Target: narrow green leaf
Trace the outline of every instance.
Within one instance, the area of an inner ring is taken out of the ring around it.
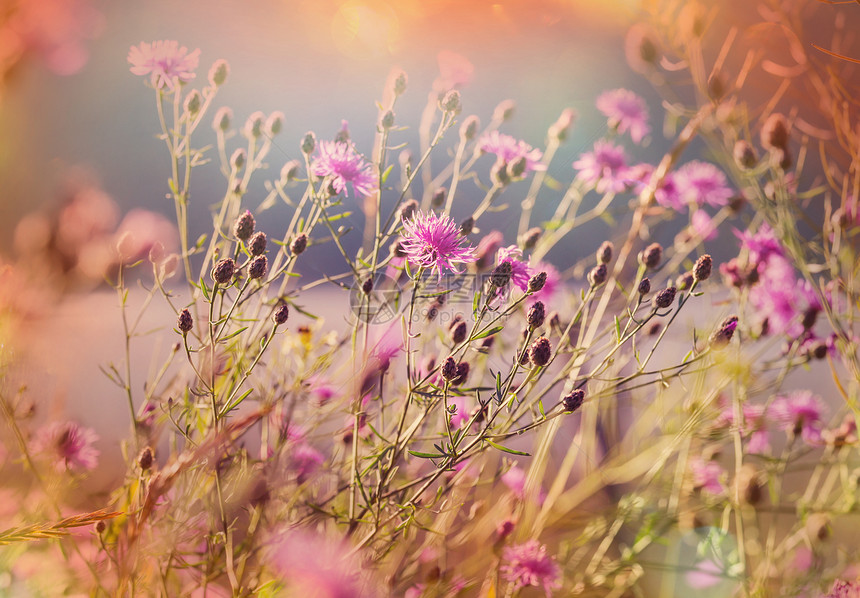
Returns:
[[[485,338],[496,334],[504,329],[504,327],[500,325],[494,327],[490,329],[479,333],[473,336],[471,340],[477,340]]]
[[[248,328],[249,327],[245,326],[235,331],[227,336],[223,337],[219,340],[224,341],[225,341],[233,338],[240,334]]]
[[[444,455],[438,454],[427,453],[410,450],[408,450],[408,453],[419,458],[430,459],[444,458]]]
[[[392,171],[394,164],[390,164],[386,169],[382,175],[381,180],[383,184],[385,184],[389,176]]]
[[[487,443],[491,445],[494,448],[503,452],[516,455],[525,456],[531,456],[531,454],[506,447],[493,442],[488,439],[485,439]]]

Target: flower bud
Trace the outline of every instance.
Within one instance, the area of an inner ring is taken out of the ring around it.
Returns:
[[[507,164],[506,169],[508,178],[513,179],[517,179],[523,176],[526,170],[528,164],[527,159],[523,156],[518,156],[508,163]]]
[[[787,122],[784,116],[779,113],[772,113],[767,119],[762,127],[761,134],[761,142],[762,146],[769,150],[786,149],[788,145],[789,133]]]
[[[495,162],[490,171],[490,178],[493,183],[500,186],[504,186],[510,183],[510,176],[507,167],[507,163],[501,159],[500,159]]]
[[[202,104],[202,98],[200,93],[196,90],[192,90],[187,96],[184,102],[184,110],[189,114],[193,116],[199,112]]]
[[[445,203],[447,196],[447,190],[445,187],[441,187],[435,190],[431,198],[431,207],[437,208],[442,207]]]
[[[280,303],[276,308],[272,315],[272,319],[276,326],[282,325],[288,320],[289,314],[289,309],[287,303]]]
[[[710,277],[712,270],[712,259],[709,254],[705,254],[696,261],[693,271],[694,278],[698,281],[702,281],[706,280]]]
[[[304,136],[301,141],[300,147],[302,152],[307,155],[310,155],[314,150],[316,146],[316,138],[314,132],[308,131]]]
[[[369,295],[373,288],[373,278],[368,275],[362,283],[362,291],[365,295]]]
[[[280,180],[283,184],[294,181],[297,177],[300,167],[298,160],[290,160],[285,163],[280,172]]]
[[[504,261],[495,267],[491,274],[491,284],[495,287],[501,289],[508,285],[511,279],[513,269],[512,264],[508,261]]]
[[[231,156],[230,160],[230,164],[233,170],[236,171],[242,169],[246,162],[246,153],[244,149],[240,148],[235,150]]]
[[[225,258],[218,261],[212,269],[211,276],[215,283],[221,285],[225,285],[231,282],[235,271],[235,263],[233,259],[229,258]]]
[[[596,253],[597,261],[602,264],[609,264],[612,259],[614,250],[614,246],[612,242],[608,241],[604,241],[599,248]]]
[[[595,287],[599,286],[605,282],[607,277],[607,268],[605,263],[601,263],[593,268],[588,274],[587,277],[590,286]]]
[[[295,236],[291,242],[290,247],[290,251],[295,255],[299,255],[305,251],[307,247],[308,241],[308,237],[306,233],[300,233]]]
[[[451,386],[459,386],[465,383],[469,375],[470,371],[470,366],[468,362],[463,361],[457,364],[456,376],[451,380]]]
[[[266,256],[262,255],[258,255],[252,259],[248,267],[248,277],[251,279],[258,279],[264,277],[268,269],[268,261]]]
[[[657,65],[660,52],[658,41],[651,27],[644,23],[637,23],[630,28],[625,38],[625,56],[630,67],[634,70],[640,73],[646,73],[653,69]]]
[[[461,111],[461,99],[459,91],[455,90],[449,90],[439,101],[439,107],[443,112],[456,114]]]
[[[404,71],[399,71],[393,78],[393,89],[395,96],[400,96],[406,91],[407,87],[407,75]]]
[[[529,309],[527,313],[527,320],[530,330],[534,331],[536,329],[541,327],[544,323],[546,315],[544,303],[540,301],[536,301]]]
[[[460,231],[461,235],[467,235],[471,234],[474,228],[475,221],[473,217],[469,216],[461,222],[460,227]]]
[[[662,259],[663,247],[658,243],[652,243],[639,253],[638,258],[639,263],[643,265],[647,269],[656,269],[659,265]]]
[[[496,107],[493,114],[493,120],[500,123],[508,121],[512,118],[516,108],[516,103],[510,98],[499,103]]]
[[[253,233],[255,228],[255,221],[254,217],[250,211],[246,210],[234,223],[233,232],[236,238],[243,241],[247,241]]]
[[[248,248],[252,256],[259,256],[265,253],[267,245],[267,235],[260,230],[251,237],[248,243]]]
[[[444,363],[441,368],[441,374],[443,379],[449,382],[453,381],[457,376],[457,363],[453,357],[448,357]]]
[[[741,169],[750,169],[755,167],[758,161],[754,148],[745,140],[738,140],[735,144],[733,150],[733,156],[736,163]]]
[[[258,138],[262,135],[265,118],[263,113],[259,111],[254,111],[248,118],[242,130],[243,135],[249,138]]]
[[[186,333],[192,330],[193,326],[193,317],[188,309],[183,309],[179,314],[177,322],[177,326],[181,332]]]
[[[465,321],[461,320],[459,320],[452,322],[449,331],[450,337],[453,343],[457,345],[465,341],[468,334],[468,327]]]
[[[542,233],[542,229],[538,227],[533,227],[524,233],[521,238],[520,243],[524,250],[533,249],[536,245]]]
[[[675,281],[675,285],[678,290],[685,290],[690,289],[694,281],[694,275],[692,271],[688,271],[678,276]]]
[[[227,131],[230,127],[233,116],[232,110],[228,107],[221,107],[215,114],[213,120],[213,129],[223,131]]]
[[[285,117],[284,113],[280,111],[275,111],[270,114],[265,123],[265,130],[268,136],[271,137],[279,134],[282,130]]]
[[[651,283],[649,278],[643,277],[638,286],[638,293],[643,296],[649,293],[651,289]]]
[[[719,350],[727,346],[731,340],[736,329],[737,328],[738,320],[737,316],[731,316],[722,322],[720,326],[711,336],[709,340],[709,344],[712,349]]]
[[[550,341],[545,337],[540,337],[533,343],[529,349],[529,360],[536,366],[544,366],[549,362],[552,355],[552,347]]]
[[[417,200],[413,199],[408,199],[401,205],[398,211],[398,220],[403,221],[410,220],[419,208],[419,204]]]
[[[222,59],[220,59],[214,62],[208,73],[208,79],[211,85],[218,87],[224,84],[229,74],[229,65],[227,61]]]
[[[462,143],[470,141],[476,136],[480,126],[480,122],[478,117],[474,115],[470,115],[462,122],[459,132],[460,138]]]
[[[546,283],[547,279],[547,275],[545,271],[541,271],[530,278],[528,282],[527,291],[529,293],[534,293],[538,292],[543,289]]]
[[[584,401],[585,392],[581,389],[575,389],[563,397],[562,401],[562,405],[565,412],[572,413],[580,408]]]
[[[140,469],[144,471],[148,470],[152,467],[154,460],[154,454],[152,448],[147,445],[140,453],[137,460],[138,465]]]
[[[386,110],[382,115],[380,119],[380,124],[381,128],[386,130],[392,128],[395,123],[395,113],[391,110]]]
[[[548,128],[548,137],[557,141],[560,143],[566,141],[569,135],[570,128],[575,120],[577,115],[576,111],[571,108],[565,108],[562,112],[558,119]]]
[[[676,287],[669,287],[658,292],[653,299],[654,308],[663,309],[670,307],[674,301],[677,291]]]

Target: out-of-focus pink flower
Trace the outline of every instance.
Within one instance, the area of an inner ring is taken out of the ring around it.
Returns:
[[[318,143],[318,153],[311,166],[312,173],[318,177],[330,177],[332,186],[336,192],[341,193],[347,189],[347,183],[352,186],[355,193],[363,197],[371,195],[376,189],[376,177],[373,171],[373,166],[358,153],[350,142],[327,141],[323,140]]]
[[[511,282],[521,290],[525,292],[528,286],[528,282],[530,278],[534,273],[525,262],[521,261],[522,255],[522,251],[517,245],[512,245],[498,249],[496,258],[496,264],[498,265],[504,262],[510,263],[512,268],[511,275]]]
[[[681,212],[685,211],[687,206],[680,195],[673,173],[667,172],[655,190],[654,195],[655,201],[661,206]],[[641,193],[644,188],[651,183],[651,179],[655,169],[652,165],[645,163],[640,163],[627,169],[625,176],[625,181],[633,185],[637,193]]]
[[[450,416],[450,424],[453,429],[457,429],[465,425],[470,420],[470,414],[468,411],[466,398],[461,396],[449,397],[448,403],[456,408],[455,413]]]
[[[767,223],[763,223],[756,232],[743,231],[735,230],[735,234],[741,242],[741,249],[748,252],[748,259],[750,264],[757,268],[761,264],[765,262],[772,256],[784,257],[785,253],[783,248],[776,236],[773,230]]]
[[[593,151],[584,153],[573,163],[573,167],[579,171],[576,178],[589,184],[594,185],[597,192],[602,193],[623,191],[628,183],[629,176],[625,153],[623,147],[614,145],[610,141],[600,140],[595,143]]]
[[[503,234],[500,231],[494,230],[488,233],[481,238],[475,251],[476,259],[475,265],[478,270],[483,270],[492,264],[496,253],[504,240]]]
[[[294,446],[291,450],[289,456],[290,469],[295,472],[300,482],[304,482],[318,470],[324,461],[324,455],[312,446],[306,443],[301,443]]]
[[[474,67],[472,63],[462,55],[446,50],[438,52],[437,58],[440,74],[438,78],[434,81],[433,87],[434,91],[440,94],[444,93],[452,89],[459,89],[469,84],[472,80],[474,76]]]
[[[860,598],[860,581],[854,581],[836,580],[828,593],[822,596],[822,598]]]
[[[72,422],[55,422],[40,429],[37,433],[35,441],[35,450],[53,460],[56,468],[77,471],[94,469],[97,465],[99,452],[93,445],[99,438],[91,428],[83,428]]]
[[[675,174],[675,180],[680,195],[684,201],[702,206],[706,204],[717,207],[726,205],[733,194],[727,183],[725,175],[711,163],[699,161],[691,161],[682,166]]]
[[[603,92],[596,101],[597,108],[607,117],[609,127],[615,129],[622,134],[629,131],[631,139],[636,143],[640,143],[645,135],[650,131],[648,124],[648,113],[643,99],[632,91],[625,89],[617,89]]]
[[[551,596],[553,591],[561,588],[561,570],[554,558],[548,555],[546,547],[536,540],[530,540],[525,543],[505,548],[503,555],[505,563],[500,569],[507,582],[512,584],[515,590],[529,586],[542,587],[547,597]]]
[[[695,589],[706,589],[714,586],[720,583],[723,579],[725,574],[720,566],[712,560],[704,560],[696,564],[694,569],[685,573],[685,579],[688,586]]]
[[[751,454],[767,454],[770,450],[769,433],[766,427],[768,411],[764,405],[745,403],[742,407],[743,418],[744,422],[740,430],[743,436],[748,437],[747,452]],[[720,422],[730,426],[735,423],[734,412],[734,405],[727,401],[720,416]]]
[[[561,275],[553,265],[547,262],[536,262],[531,264],[530,269],[533,274],[542,272],[546,272],[547,277],[544,285],[542,289],[531,296],[532,301],[542,301],[549,311],[553,308],[551,302],[562,284],[562,280]]]
[[[316,374],[305,380],[304,384],[308,387],[311,393],[316,397],[319,404],[322,405],[327,403],[338,394],[335,386],[322,375]]]
[[[189,52],[188,47],[180,46],[176,40],[162,40],[149,43],[143,42],[138,46],[131,46],[128,56],[128,62],[132,65],[130,70],[133,74],[141,76],[149,76],[151,85],[158,89],[166,88],[172,91],[177,83],[186,83],[195,77],[194,70],[198,67],[200,48]]]
[[[782,429],[795,434],[799,433],[805,442],[813,445],[821,442],[821,434],[822,418],[825,408],[821,399],[808,390],[801,390],[775,399],[771,406],[770,412]]]
[[[715,239],[718,235],[717,228],[715,227],[711,218],[704,210],[699,209],[694,212],[691,217],[691,229],[694,234],[703,240],[708,241]]]
[[[545,170],[546,166],[541,164],[542,152],[523,141],[497,131],[492,131],[482,136],[478,141],[477,148],[481,151],[495,154],[503,162],[507,164],[518,158],[524,158],[526,162],[525,174],[537,170]]]
[[[150,250],[160,244],[163,250],[171,253],[177,251],[178,241],[178,233],[176,227],[170,221],[160,214],[148,210],[138,209],[132,209],[123,219],[114,235],[120,254],[121,260],[125,263],[132,263],[149,255]]]
[[[724,487],[721,481],[724,475],[724,470],[716,461],[707,461],[698,456],[690,460],[690,469],[693,476],[693,480],[695,487],[706,491],[712,494],[719,494],[724,491]]]
[[[403,231],[401,247],[410,263],[435,272],[440,280],[444,271],[459,273],[456,264],[473,263],[476,259],[474,249],[466,244],[466,239],[461,235],[459,226],[446,215],[438,216],[434,213],[417,211],[411,219],[403,221]]]

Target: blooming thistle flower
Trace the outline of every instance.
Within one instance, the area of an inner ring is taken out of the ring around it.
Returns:
[[[598,193],[615,192],[620,192],[625,189],[629,172],[626,160],[626,155],[623,148],[604,140],[600,140],[595,143],[592,151],[583,153],[578,160],[573,163],[573,167],[579,171],[576,178],[588,184],[593,185]]]
[[[536,170],[545,170],[545,165],[541,164],[542,152],[526,143],[511,136],[502,134],[497,131],[492,131],[482,136],[478,141],[476,148],[480,151],[495,154],[500,161],[509,164],[520,158],[525,158],[525,168],[522,176]]]
[[[55,422],[40,429],[37,433],[35,441],[35,450],[54,460],[55,467],[59,470],[93,470],[97,465],[99,452],[93,445],[99,438],[91,428],[83,428],[72,422]]]
[[[458,226],[446,215],[438,216],[432,212],[428,213],[418,211],[412,218],[403,222],[403,235],[400,246],[410,263],[436,272],[440,281],[444,270],[459,273],[456,264],[473,263],[476,259],[473,247],[464,245],[467,241],[462,237]]]
[[[808,444],[818,444],[821,439],[821,429],[824,406],[820,398],[809,391],[804,390],[794,392],[785,396],[777,397],[771,405],[770,413],[785,431],[795,434],[800,434],[803,440]]]
[[[552,557],[547,554],[546,546],[534,539],[521,544],[505,548],[503,555],[506,564],[501,567],[501,571],[507,581],[513,585],[515,591],[521,588],[529,586],[542,587],[547,597],[551,596],[553,590],[561,588],[561,569]]]
[[[359,154],[351,143],[345,142],[320,141],[317,147],[318,154],[311,165],[311,172],[317,177],[330,177],[332,186],[338,193],[345,192],[348,183],[351,184],[355,193],[365,197],[371,195],[376,189],[376,178],[374,174],[372,165]]]
[[[150,43],[143,42],[138,46],[132,46],[129,51],[127,59],[131,66],[131,72],[136,75],[143,76],[149,75],[151,85],[157,89],[167,88],[172,91],[176,82],[185,83],[195,77],[194,70],[198,67],[200,49],[189,52],[187,47],[179,45],[177,41],[171,40],[163,40]]]
[[[520,261],[522,256],[522,251],[517,245],[511,245],[499,249],[496,258],[497,264],[508,262],[511,266],[511,282],[521,290],[525,292],[528,287],[529,280],[531,277],[531,270],[525,262]]]
[[[689,203],[694,203],[700,206],[706,204],[717,207],[727,205],[733,193],[729,188],[724,174],[713,164],[696,160],[687,163],[678,170],[675,175],[675,181],[678,187],[679,193],[683,200]]]
[[[647,123],[648,113],[644,102],[640,96],[627,89],[615,89],[601,94],[596,101],[597,108],[607,117],[609,126],[622,134],[629,131],[631,139],[638,144],[650,130]]]

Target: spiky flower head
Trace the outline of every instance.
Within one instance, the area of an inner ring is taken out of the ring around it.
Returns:
[[[513,585],[514,591],[527,586],[542,587],[546,595],[550,596],[552,591],[561,587],[561,569],[553,558],[547,554],[547,548],[534,539],[521,544],[505,548],[503,555],[505,564],[501,568],[501,572],[507,581]]]
[[[536,366],[544,366],[549,362],[552,355],[552,347],[550,341],[545,337],[540,337],[533,343],[529,349],[529,360]]]
[[[275,325],[283,325],[288,319],[289,313],[289,309],[287,303],[280,303],[277,307],[273,313],[272,318]]]
[[[438,216],[431,212],[417,211],[410,220],[403,221],[403,232],[401,247],[410,263],[437,273],[439,280],[445,270],[456,273],[460,272],[456,265],[470,263],[476,260],[474,250],[461,235],[458,226],[446,215]]]
[[[349,183],[353,188],[355,193],[363,197],[371,195],[376,189],[376,178],[372,164],[368,162],[356,151],[354,146],[351,142],[321,141],[318,145],[318,153],[311,166],[311,172],[318,177],[329,177],[333,188],[338,193],[345,192]]]
[[[255,228],[255,221],[254,217],[250,211],[248,209],[235,221],[233,231],[235,237],[243,241],[247,241],[253,233]]]
[[[263,255],[259,255],[252,259],[248,267],[248,277],[251,279],[258,279],[264,277],[268,269],[268,262],[267,257]]]
[[[260,230],[251,237],[248,243],[248,249],[253,256],[258,256],[265,253],[267,245],[267,237],[265,233]]]
[[[235,271],[235,261],[231,258],[223,258],[216,263],[211,273],[212,278],[217,284],[224,285],[230,283]]]
[[[186,333],[192,330],[193,326],[193,319],[192,315],[188,309],[183,309],[180,313],[177,320],[177,327],[181,332]]]
[[[676,287],[669,287],[658,292],[653,299],[653,304],[655,308],[664,309],[670,307],[674,301],[677,291]]]
[[[571,413],[580,408],[584,401],[585,392],[582,389],[578,388],[572,391],[563,397],[562,401],[562,405],[565,411]]]

